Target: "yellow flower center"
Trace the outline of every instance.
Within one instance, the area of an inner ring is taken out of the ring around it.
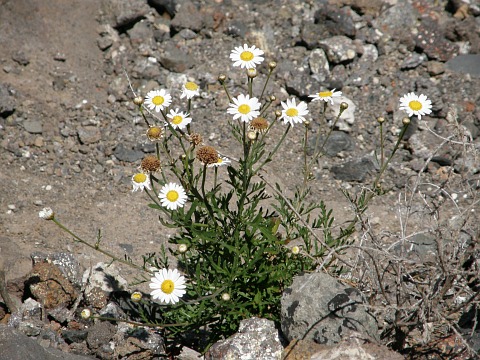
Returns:
[[[217,163],[219,164],[223,163],[223,159],[222,158],[218,158]]]
[[[185,85],[185,87],[187,90],[194,91],[198,89],[198,85],[193,82],[187,82]]]
[[[137,183],[142,183],[146,181],[147,179],[147,178],[146,174],[142,173],[138,173],[134,175],[133,180]]]
[[[238,107],[238,111],[242,114],[247,114],[249,113],[251,109],[249,105],[245,104],[243,104]]]
[[[152,102],[154,105],[159,106],[163,104],[165,100],[164,97],[160,96],[156,95],[158,96],[153,97]]]
[[[290,117],[294,117],[298,115],[298,110],[294,108],[291,108],[287,109],[285,113],[286,113],[286,115]]]
[[[182,116],[178,115],[174,115],[176,116],[173,116],[172,121],[173,124],[177,125],[181,123],[182,123],[183,119]]]
[[[416,100],[413,100],[409,102],[409,107],[414,111],[418,111],[422,109],[422,103]]]
[[[174,202],[178,200],[179,196],[179,194],[178,192],[174,190],[170,190],[166,195],[166,197],[170,202]]]
[[[251,61],[254,57],[253,53],[249,51],[243,51],[240,55],[240,59],[244,61]]]
[[[171,280],[164,280],[161,285],[161,291],[167,294],[171,294],[173,292],[174,288],[174,282]]]
[[[332,91],[325,91],[323,92],[319,92],[318,95],[319,97],[324,98],[329,97],[333,95]]]

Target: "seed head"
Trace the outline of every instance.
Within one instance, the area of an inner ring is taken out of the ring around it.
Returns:
[[[262,117],[257,117],[250,122],[250,127],[254,130],[261,132],[266,130],[267,129],[269,124],[268,123],[266,119]]]
[[[197,150],[196,156],[199,161],[206,165],[217,163],[219,155],[215,148],[211,146],[203,146]]]
[[[142,171],[146,173],[155,172],[160,170],[161,166],[160,160],[155,156],[151,155],[149,155],[142,159],[141,166]]]
[[[199,145],[203,143],[203,140],[201,135],[197,133],[193,133],[189,136],[189,140],[192,145],[195,146]]]

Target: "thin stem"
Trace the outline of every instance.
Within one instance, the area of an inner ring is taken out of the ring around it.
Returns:
[[[110,253],[102,249],[97,245],[99,244],[93,245],[82,239],[71,231],[57,220],[56,218],[53,218],[52,221],[63,230],[69,234],[74,237],[74,239],[83,244],[105,255],[113,260],[130,266],[140,270],[147,271],[144,267],[136,265],[131,262],[121,259]]]

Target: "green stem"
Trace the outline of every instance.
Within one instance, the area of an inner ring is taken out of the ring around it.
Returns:
[[[52,221],[63,230],[73,237],[74,237],[74,239],[83,244],[105,255],[113,260],[130,266],[134,268],[148,272],[144,267],[140,266],[137,265],[125,260],[121,259],[110,253],[100,248],[98,244],[94,245],[93,245],[82,239],[71,231],[57,220],[56,218],[53,218]]]

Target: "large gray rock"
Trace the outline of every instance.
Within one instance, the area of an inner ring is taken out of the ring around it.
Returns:
[[[356,289],[342,284],[329,275],[322,273],[311,273],[295,277],[291,286],[284,291],[281,302],[281,324],[282,332],[289,341],[296,339],[310,339],[320,344],[331,345],[338,343],[343,339],[354,333],[360,334],[368,338],[376,339],[378,335],[378,326],[376,320],[366,309],[363,305],[364,301],[362,294]]]
[[[4,325],[0,325],[0,360],[88,360],[93,358],[62,352],[56,349],[44,348],[34,340],[28,337],[19,331]]]
[[[205,360],[214,360],[218,359],[233,360],[280,360],[282,355],[283,348],[280,342],[278,332],[273,322],[266,319],[256,318],[252,318],[241,321],[238,332],[227,339],[214,344],[205,355]]]

